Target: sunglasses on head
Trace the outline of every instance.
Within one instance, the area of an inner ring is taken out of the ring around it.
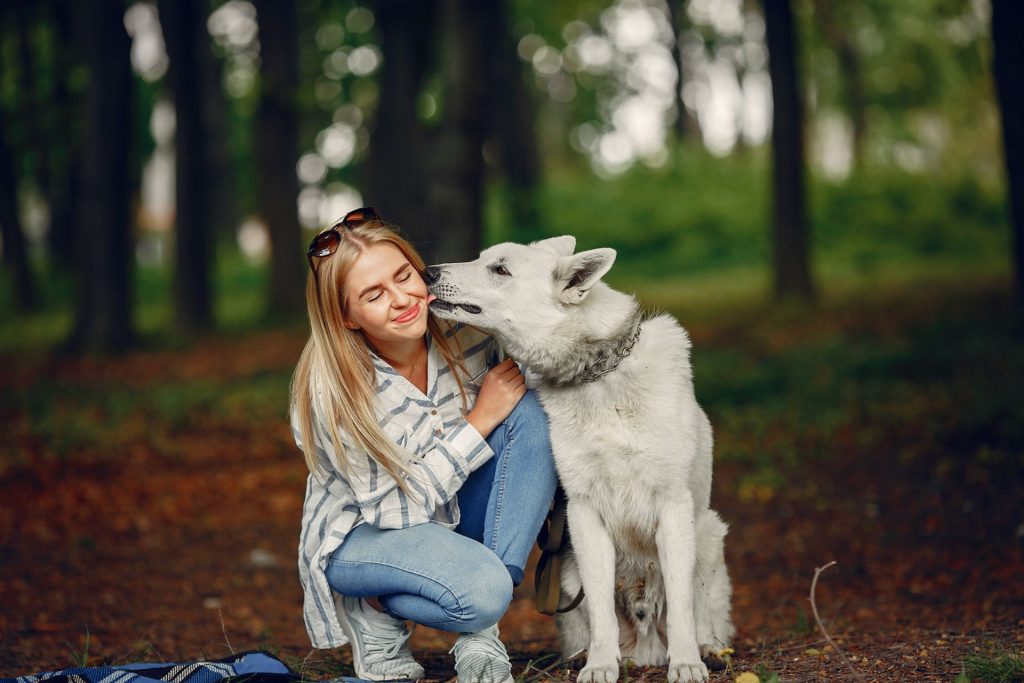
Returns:
[[[336,251],[341,241],[341,234],[338,229],[352,230],[371,220],[380,220],[380,216],[374,207],[362,207],[348,212],[344,217],[329,228],[318,234],[311,242],[307,251],[307,257],[312,271],[316,272],[313,266],[313,259],[331,255]]]

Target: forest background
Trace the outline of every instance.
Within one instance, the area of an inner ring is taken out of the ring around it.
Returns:
[[[293,558],[304,472],[286,425],[288,379],[305,337],[305,247],[311,236],[352,208],[370,203],[403,229],[432,263],[470,258],[487,244],[573,233],[580,248],[613,246],[620,254],[608,282],[677,317],[692,332],[697,391],[716,428],[716,503],[732,526],[728,557],[736,585],[737,667],[794,680],[848,676],[832,645],[818,642],[805,596],[813,568],[838,558],[830,622],[867,676],[881,680],[977,678],[1024,675],[1023,520],[1017,491],[1024,479],[1021,321],[1024,128],[1023,6],[1010,0],[827,0],[405,1],[15,0],[0,7],[0,211],[4,283],[0,291],[0,605],[0,674],[26,673],[69,663],[195,657],[247,642],[308,664]],[[556,651],[553,626],[521,602],[506,619],[523,676],[541,676],[527,663]],[[442,674],[443,637],[418,633]],[[324,675],[346,667],[344,652],[319,661]]]

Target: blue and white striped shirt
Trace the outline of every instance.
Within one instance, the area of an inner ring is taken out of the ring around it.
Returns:
[[[432,521],[453,529],[460,519],[456,493],[468,476],[494,455],[479,433],[466,421],[457,384],[439,351],[428,336],[427,393],[423,393],[379,357],[372,355],[377,377],[377,410],[383,431],[408,452],[414,478],[409,479],[410,490],[407,494],[365,451],[361,458],[346,433],[340,432],[349,464],[343,476],[330,438],[317,429],[316,451],[322,472],[308,476],[299,543],[299,572],[304,594],[304,621],[314,648],[334,648],[348,643],[336,615],[342,603],[329,587],[325,574],[329,558],[355,526],[366,523],[382,528],[404,528]],[[459,325],[448,329],[447,336],[456,338],[463,351],[468,377],[464,378],[468,408],[472,408],[485,373],[498,362],[498,347],[493,338],[474,328]],[[301,440],[293,412],[292,429],[295,440],[301,449]],[[314,415],[316,425],[323,418]]]

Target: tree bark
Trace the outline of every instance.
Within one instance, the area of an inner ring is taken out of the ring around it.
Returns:
[[[762,0],[764,9],[770,74],[772,84],[773,104],[772,154],[773,158],[773,237],[774,293],[777,298],[814,299],[814,292],[809,261],[809,233],[806,213],[804,180],[805,166],[803,110],[798,73],[796,39],[791,8],[789,0]]]
[[[536,200],[536,189],[541,176],[539,155],[534,124],[536,111],[532,89],[525,87],[522,62],[518,55],[509,20],[508,0],[496,0],[482,4],[485,15],[482,25],[482,48],[487,65],[486,89],[488,121],[487,137],[494,142],[499,154],[501,171],[505,180],[511,221],[519,240],[528,241],[542,238],[545,234]]]
[[[441,5],[445,39],[442,51],[442,73],[447,76],[446,98],[443,121],[431,151],[428,196],[432,224],[436,229],[432,260],[444,262],[470,260],[480,252],[483,215],[483,178],[484,172],[482,150],[485,134],[485,110],[483,25],[487,10],[484,3],[445,0]]]
[[[74,262],[74,226],[79,209],[80,189],[80,166],[81,126],[75,113],[81,105],[80,97],[72,91],[69,82],[79,49],[72,26],[70,0],[52,0],[48,5],[49,17],[54,27],[53,91],[51,96],[52,122],[51,134],[55,140],[51,152],[51,166],[49,195],[50,203],[50,224],[47,236],[50,257],[56,265],[71,268]]]
[[[236,186],[229,142],[228,103],[221,85],[222,77],[221,64],[212,49],[211,39],[205,20],[209,12],[204,12],[204,20],[193,25],[193,39],[198,47],[196,52],[199,74],[199,88],[203,124],[207,134],[207,141],[204,161],[206,178],[216,179],[209,184],[207,196],[209,219],[215,242],[218,235],[225,235],[233,240],[239,217],[236,202]]]
[[[188,334],[200,333],[213,328],[213,315],[210,276],[213,258],[213,246],[209,206],[209,187],[214,179],[206,176],[208,139],[203,119],[201,92],[197,86],[201,80],[198,51],[205,46],[196,42],[197,27],[205,27],[206,16],[204,0],[162,0],[159,4],[160,18],[169,57],[168,77],[175,104],[176,118],[175,141],[175,159],[176,173],[174,286],[175,320],[178,328]]]
[[[261,84],[257,129],[258,186],[260,193],[260,212],[269,229],[271,254],[268,308],[271,316],[293,316],[304,311],[304,261],[300,253],[301,233],[297,212],[298,184],[297,173],[299,123],[296,87],[299,81],[298,15],[295,3],[276,0],[257,0],[256,5],[259,19],[261,54]]]
[[[1018,0],[992,0],[992,35],[994,51],[994,72],[996,89],[1001,109],[1003,136],[1003,149],[1006,168],[1008,205],[1013,235],[1013,264],[1015,301],[1018,309],[1024,309],[1024,45],[1019,34],[1020,27],[1024,25],[1024,5]]]
[[[130,64],[130,40],[123,23],[124,4],[119,0],[84,0],[74,6],[77,11],[75,26],[79,31],[89,75],[89,84],[84,113],[86,124],[82,154],[82,211],[76,249],[78,277],[76,321],[68,344],[70,350],[116,350],[125,348],[133,342],[131,279],[132,247],[129,210],[128,150],[130,145],[132,76]]]
[[[684,59],[681,40],[681,36],[689,26],[689,19],[686,12],[686,0],[667,0],[669,20],[673,38],[673,52],[678,78],[675,89],[675,102],[677,110],[677,115],[673,128],[678,143],[682,143],[688,139],[691,131],[692,123],[683,99],[682,88],[684,84]]]
[[[367,203],[376,206],[387,220],[401,226],[403,233],[424,251],[424,256],[434,248],[436,239],[432,220],[425,215],[427,200],[427,153],[423,130],[417,114],[419,97],[425,76],[433,61],[434,29],[437,0],[376,0],[374,11],[381,41],[383,61],[379,77],[380,95],[373,129],[371,135]]]

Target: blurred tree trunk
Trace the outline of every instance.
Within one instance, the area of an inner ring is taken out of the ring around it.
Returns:
[[[840,87],[842,94],[843,104],[850,119],[852,128],[852,157],[854,168],[860,165],[867,126],[866,104],[860,57],[853,39],[854,28],[849,19],[849,8],[843,5],[836,5],[830,0],[815,0],[814,7],[822,33],[836,55],[840,74]]]
[[[78,98],[73,96],[69,83],[75,60],[71,57],[78,52],[72,25],[70,0],[50,0],[47,7],[54,31],[55,40],[51,48],[54,52],[52,69],[53,89],[49,106],[51,114],[50,136],[52,141],[50,184],[48,192],[50,203],[50,226],[47,235],[50,257],[57,265],[69,267],[73,264],[75,216],[78,210],[80,170],[78,163],[81,140],[81,129],[78,118],[75,114]]]
[[[4,263],[12,272],[16,309],[26,313],[36,305],[36,299],[24,236],[19,215],[18,184],[11,150],[5,138],[4,122],[0,119],[0,230]]]
[[[994,51],[994,72],[997,92],[1001,110],[1003,133],[1003,146],[1007,175],[1007,193],[1013,236],[1014,293],[1017,305],[1024,310],[1024,43],[1021,39],[1020,29],[1024,24],[1024,5],[1018,0],[992,0],[992,35]]]
[[[487,18],[489,3],[465,2],[458,0],[444,0],[441,7],[444,40],[442,44],[441,71],[447,77],[443,119],[431,149],[428,182],[428,203],[430,207],[431,224],[436,230],[432,260],[444,262],[470,260],[480,252],[483,215],[483,178],[484,172],[482,150],[485,134],[485,51],[483,41],[483,25]]]
[[[215,180],[209,184],[207,200],[209,208],[208,213],[213,235],[225,235],[233,239],[238,221],[235,175],[231,160],[228,130],[228,103],[222,88],[222,66],[212,49],[211,39],[206,23],[209,13],[204,4],[204,20],[194,25],[195,34],[193,39],[200,48],[197,52],[202,119],[207,139],[204,161],[206,177]]]
[[[210,275],[213,258],[213,247],[209,206],[209,187],[216,179],[206,175],[208,138],[202,115],[201,78],[198,51],[206,48],[205,43],[195,41],[197,32],[205,29],[206,16],[204,0],[159,0],[160,19],[169,58],[168,77],[175,105],[176,118],[175,141],[176,187],[174,285],[175,318],[178,329],[190,334],[206,331],[213,327],[213,316]]]
[[[424,214],[427,196],[426,166],[427,156],[423,132],[417,113],[419,96],[425,76],[432,62],[435,15],[437,4],[436,0],[377,0],[373,7],[380,36],[383,61],[379,78],[380,95],[374,127],[371,136],[367,203],[376,206],[386,219],[402,227],[403,233],[426,251],[436,243],[433,224]]]
[[[534,123],[536,111],[531,89],[525,87],[522,62],[518,56],[516,43],[510,25],[508,0],[496,0],[483,4],[484,17],[481,40],[488,71],[485,78],[489,124],[487,137],[494,142],[499,154],[502,174],[506,182],[511,218],[518,239],[528,241],[542,238],[544,234],[536,198],[536,189],[540,179],[540,164]]]
[[[271,254],[268,306],[270,315],[293,316],[305,311],[303,266],[305,262],[300,256],[301,234],[297,210],[298,186],[297,173],[299,125],[297,91],[299,76],[298,16],[295,3],[276,0],[258,0],[256,4],[260,31],[261,78],[257,128],[257,154],[260,212],[269,230]]]
[[[678,77],[675,89],[675,101],[677,112],[677,116],[673,126],[678,144],[686,141],[690,135],[692,123],[682,95],[682,88],[684,84],[684,60],[681,37],[689,28],[690,24],[686,8],[687,0],[667,0],[669,15],[669,21],[673,37],[673,51]]]
[[[19,153],[26,161],[30,176],[40,195],[49,203],[50,171],[48,152],[50,147],[44,128],[47,107],[50,106],[45,93],[39,92],[44,81],[31,42],[38,23],[37,8],[34,3],[22,2],[16,4],[17,42],[19,67],[20,93],[19,100],[21,111],[19,115],[26,128],[27,137]]]
[[[75,21],[89,74],[89,82],[84,111],[86,130],[82,152],[82,212],[75,253],[78,260],[78,277],[76,318],[68,345],[69,351],[124,349],[133,342],[131,279],[132,245],[129,210],[128,157],[131,131],[132,77],[130,62],[130,41],[123,22],[124,4],[119,0],[83,0],[75,5]]]
[[[773,189],[774,197],[773,230],[774,293],[777,298],[813,299],[814,294],[809,262],[809,232],[806,213],[804,180],[805,166],[803,113],[797,64],[797,49],[790,0],[762,0],[765,15],[766,39],[769,55],[769,71],[772,84],[773,104],[772,152],[773,158]]]

